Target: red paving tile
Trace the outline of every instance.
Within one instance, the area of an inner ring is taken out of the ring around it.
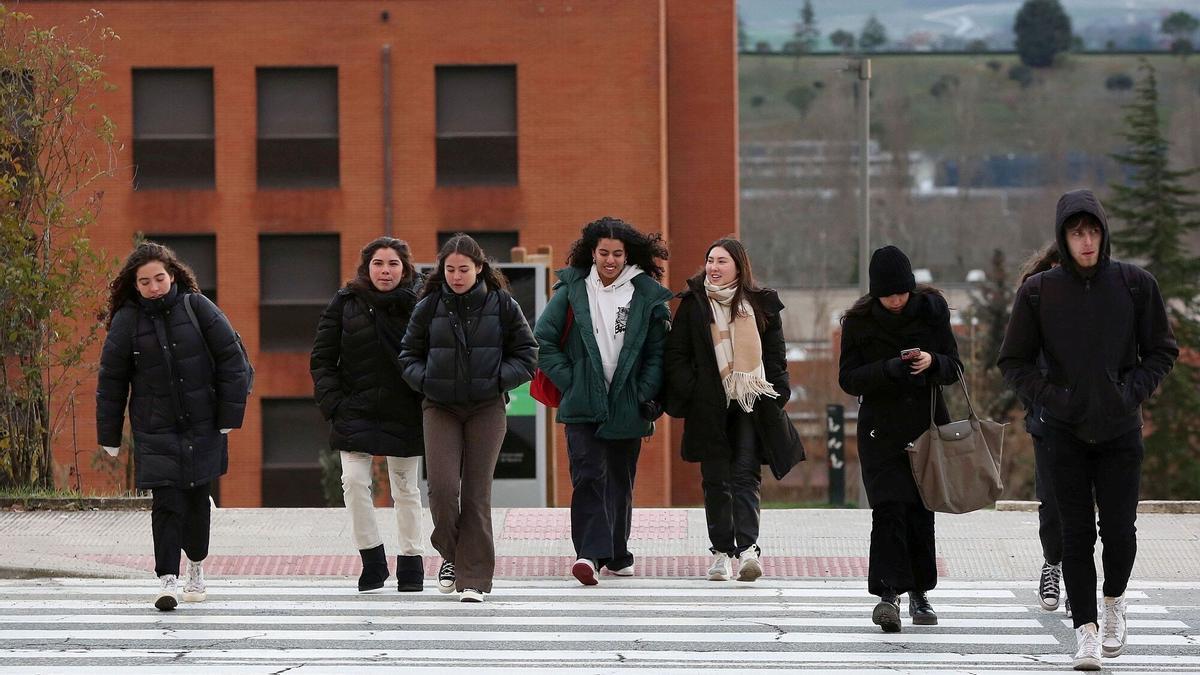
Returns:
[[[213,577],[248,576],[355,576],[361,571],[360,557],[347,555],[257,556],[227,556],[213,555],[205,563],[206,573]],[[867,558],[848,556],[763,556],[764,575],[779,578],[861,578],[867,575]],[[531,578],[568,576],[568,567],[575,560],[569,556],[502,556],[496,560],[496,578]],[[711,556],[699,556],[643,556],[636,559],[636,576],[660,578],[693,578],[705,575]],[[154,565],[153,557],[148,555],[103,555],[80,556],[87,560],[135,569],[152,570]],[[436,573],[440,558],[427,556],[424,560],[426,577],[432,578]],[[939,557],[937,565],[940,576],[949,574],[944,560]]]

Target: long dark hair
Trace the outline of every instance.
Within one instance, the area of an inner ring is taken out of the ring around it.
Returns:
[[[869,294],[867,294],[858,299],[850,308],[845,311],[839,322],[844,326],[847,319],[853,317],[864,317],[870,315],[872,304],[878,300]],[[946,298],[943,291],[931,285],[925,284],[917,284],[911,293],[913,295],[936,295],[941,297],[945,302]]]
[[[666,270],[656,261],[669,259],[669,251],[660,233],[642,233],[629,223],[618,218],[606,216],[589,223],[582,228],[580,237],[572,245],[566,261],[569,266],[584,270],[589,269],[593,263],[593,253],[602,238],[621,240],[625,247],[627,264],[632,262],[657,281],[661,281]]]
[[[1061,263],[1061,259],[1058,246],[1056,241],[1051,241],[1031,255],[1022,265],[1020,284],[1024,284],[1031,276],[1048,270]]]
[[[508,290],[509,286],[507,280],[501,272],[493,266],[492,262],[485,254],[481,246],[471,236],[460,232],[452,236],[443,246],[438,255],[435,267],[431,274],[427,277],[421,292],[421,298],[435,291],[440,290],[445,280],[444,265],[449,255],[456,253],[466,256],[482,268],[478,275],[485,283],[490,290]]]
[[[114,315],[119,307],[136,294],[136,272],[142,266],[151,262],[160,262],[172,277],[179,290],[194,293],[200,292],[193,270],[179,259],[175,252],[167,246],[150,241],[144,241],[136,246],[127,258],[117,276],[108,284],[109,296],[104,315],[105,328],[109,330]]]
[[[728,236],[713,242],[706,250],[705,261],[714,248],[721,247],[728,252],[735,265],[738,275],[738,282],[730,305],[738,310],[738,316],[744,316],[742,310],[743,302],[748,303],[754,312],[757,326],[760,332],[765,329],[766,323],[757,294],[763,290],[754,279],[750,257],[743,244],[738,239]],[[702,268],[699,272],[688,280],[690,285],[703,287],[706,271]]]
[[[410,248],[406,241],[386,236],[382,236],[365,245],[361,251],[360,263],[356,271],[356,276],[345,284],[345,288],[360,289],[373,289],[374,287],[370,280],[370,263],[376,252],[385,247],[394,250],[400,259],[403,269],[403,273],[398,285],[406,285],[411,283],[416,273],[412,260]]]

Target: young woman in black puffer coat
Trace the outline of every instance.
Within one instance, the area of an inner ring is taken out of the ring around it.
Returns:
[[[925,508],[919,494],[906,447],[930,427],[931,397],[938,394],[938,386],[957,382],[962,366],[951,325],[949,307],[941,292],[929,286],[917,286],[908,257],[894,245],[876,249],[869,264],[870,293],[857,301],[843,316],[839,380],[843,391],[860,399],[857,436],[863,480],[872,511],[868,579],[868,592],[881,598],[872,612],[873,621],[888,633],[902,630],[898,596],[907,592],[909,615],[915,625],[935,625],[938,619],[926,595],[937,583],[933,512]],[[939,425],[949,421],[944,399],[937,395],[935,419]]]
[[[209,552],[211,483],[226,472],[228,465],[227,434],[242,424],[252,373],[236,334],[225,315],[199,291],[193,272],[167,247],[149,241],[136,246],[111,284],[106,321],[107,334],[101,354],[97,391],[97,430],[99,443],[111,457],[119,454],[127,402],[135,457],[136,488],[153,492],[151,516],[156,570],[161,585],[154,604],[160,610],[174,610],[180,598],[179,575],[182,549],[188,559],[181,599],[195,603],[207,597],[202,565]]]
[[[421,281],[415,271],[407,242],[382,236],[363,247],[356,275],[339,290],[321,317],[309,362],[315,397],[322,414],[331,422],[330,447],[340,455],[344,501],[351,520],[353,540],[364,565],[357,584],[360,593],[381,590],[389,576],[385,548],[375,520],[372,492],[372,468],[375,456],[385,456],[398,533],[397,584],[398,591],[421,591],[424,584],[421,509],[418,480],[420,458],[424,451],[420,395],[403,382],[398,360],[401,343],[415,304]]]

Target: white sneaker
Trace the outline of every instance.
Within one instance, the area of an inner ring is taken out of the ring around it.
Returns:
[[[1101,656],[1102,650],[1100,637],[1095,623],[1088,623],[1075,629],[1077,644],[1077,649],[1073,661],[1073,669],[1078,670],[1101,670]]]
[[[718,552],[714,556],[713,560],[708,570],[708,580],[713,581],[727,581],[733,576],[732,567],[732,560],[727,554]]]
[[[592,560],[585,558],[578,558],[572,566],[571,573],[580,583],[586,586],[598,585],[597,574],[597,568],[595,564]]]
[[[624,577],[631,577],[635,575],[635,570],[633,564],[616,570],[610,570],[614,575]]]
[[[740,562],[737,581],[746,582],[753,582],[764,574],[759,557],[759,550],[757,546],[751,546],[739,555]]]
[[[160,590],[155,601],[154,606],[161,611],[169,611],[175,609],[178,604],[178,592],[177,579],[176,575],[164,575],[159,577],[160,581]]]
[[[203,573],[202,566],[202,562],[188,560],[186,567],[183,586],[182,599],[185,602],[201,602],[205,600],[207,596],[206,591],[206,584]]]
[[[1102,653],[1104,657],[1116,657],[1122,653],[1126,643],[1127,631],[1126,615],[1127,605],[1124,594],[1118,598],[1104,597],[1103,602],[1102,633]]]
[[[480,603],[484,601],[485,593],[477,589],[467,588],[460,593],[460,602],[471,603]]]

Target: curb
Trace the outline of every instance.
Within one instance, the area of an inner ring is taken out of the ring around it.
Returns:
[[[1200,514],[1200,501],[1188,500],[1145,500],[1138,503],[1137,512],[1145,514]],[[996,501],[995,511],[1027,512],[1037,512],[1039,501],[1006,500]]]
[[[19,511],[135,511],[150,510],[152,506],[152,497],[89,497],[67,498],[0,498],[0,510]]]

